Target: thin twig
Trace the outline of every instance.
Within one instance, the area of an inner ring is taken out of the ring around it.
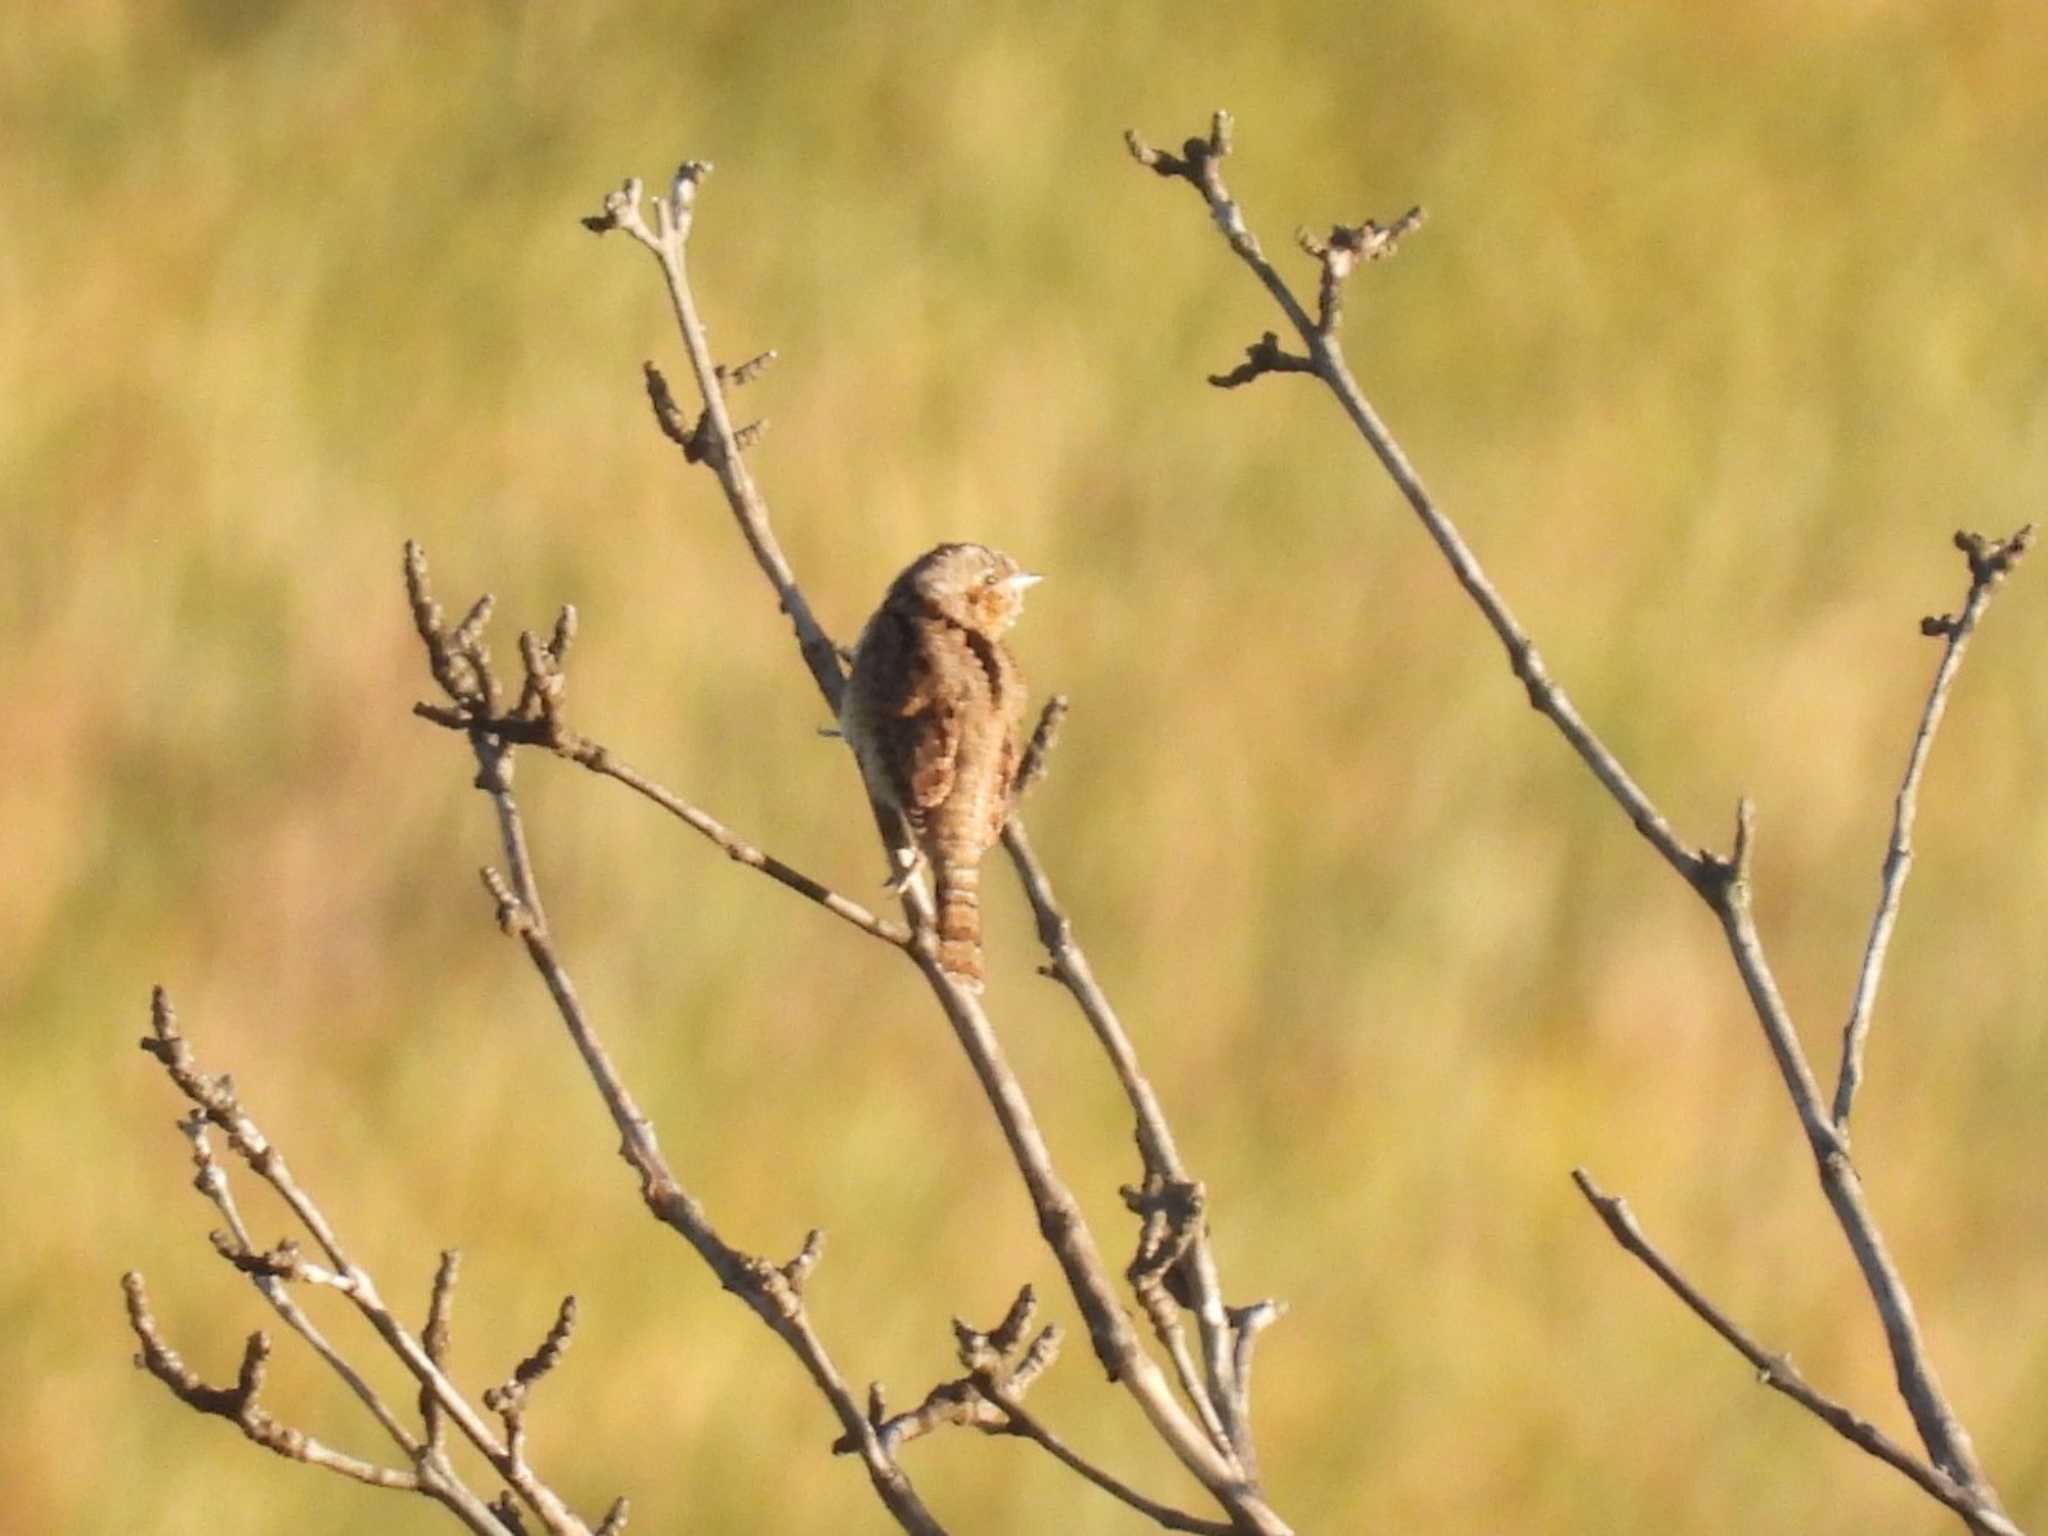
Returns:
[[[1858,1447],[1896,1469],[1979,1530],[1999,1536],[2020,1536],[2019,1530],[2002,1511],[1978,1498],[1966,1487],[1905,1449],[1874,1425],[1809,1386],[1787,1356],[1767,1351],[1714,1305],[1673,1266],[1646,1237],[1625,1199],[1603,1193],[1582,1167],[1571,1172],[1575,1184],[1622,1248],[1638,1259],[1697,1316],[1750,1362],[1762,1383],[1792,1399]]]
[[[1846,1132],[1860,1083],[1871,1017],[1891,936],[1913,858],[1912,837],[1921,778],[1955,678],[1972,634],[2003,578],[2033,542],[2034,526],[2030,523],[1996,544],[1969,533],[1958,533],[1955,540],[1969,561],[1970,585],[1960,614],[1922,620],[1922,633],[1946,640],[1909,753],[1905,773],[1894,803],[1894,818],[1882,868],[1880,896],[1859,970],[1850,1013],[1844,1029],[1842,1054],[1833,1105],[1834,1124]]]
[[[838,651],[815,618],[772,531],[767,507],[744,461],[743,444],[731,422],[723,387],[727,377],[758,373],[759,358],[733,371],[722,370],[713,355],[687,276],[686,253],[699,187],[714,168],[708,162],[686,161],[679,167],[667,196],[654,197],[655,223],[650,229],[642,212],[642,183],[635,177],[605,199],[603,213],[583,221],[595,234],[619,229],[647,248],[662,266],[674,312],[704,405],[702,429],[710,450],[703,456],[716,475],[757,563],[774,587],[781,610],[790,617],[801,652],[822,695],[836,717],[845,678]]]
[[[601,213],[581,220],[594,234],[621,231],[650,251],[660,265],[686,355],[704,405],[694,427],[684,430],[681,410],[660,371],[649,361],[643,369],[657,424],[683,448],[687,461],[704,463],[713,471],[744,540],[777,596],[778,609],[789,617],[805,665],[831,713],[836,719],[846,682],[842,653],[817,621],[774,531],[769,510],[743,457],[758,429],[734,428],[725,394],[727,383],[742,384],[757,376],[771,352],[732,369],[720,364],[713,355],[687,274],[687,250],[699,188],[713,168],[708,162],[686,161],[679,167],[667,195],[653,198],[654,222],[650,228],[643,211],[643,182],[633,177],[605,198]],[[900,892],[914,930],[931,928],[936,916],[923,882],[913,878]],[[908,850],[900,819],[876,810],[876,826],[895,870]]]
[[[1084,1479],[1167,1530],[1198,1533],[1202,1536],[1228,1536],[1238,1528],[1230,1523],[1202,1518],[1150,1498],[1079,1454],[1036,1418],[1004,1384],[985,1380],[978,1375],[970,1378],[975,1388],[1004,1415],[1007,1431],[1028,1438]]]
[[[1248,1305],[1229,1309],[1229,1321],[1233,1334],[1233,1363],[1239,1407],[1242,1414],[1249,1418],[1253,1361],[1256,1342],[1265,1329],[1286,1314],[1287,1303],[1269,1298]]]
[[[607,746],[576,735],[553,737],[545,725],[504,716],[474,722],[455,709],[424,702],[414,705],[414,714],[442,727],[465,733],[479,729],[509,742],[534,745],[627,787],[712,842],[735,862],[758,871],[817,904],[867,934],[899,948],[911,943],[910,930],[902,924],[882,917],[811,876],[751,844],[707,812],[618,758]]]
[[[150,1306],[143,1277],[132,1270],[122,1277],[130,1326],[142,1348],[135,1362],[166,1386],[183,1403],[201,1413],[223,1417],[236,1424],[251,1441],[283,1457],[325,1469],[369,1485],[405,1491],[422,1491],[419,1476],[410,1470],[379,1466],[337,1451],[301,1431],[280,1424],[257,1403],[271,1344],[261,1331],[248,1337],[235,1386],[209,1387],[162,1338]]]
[[[531,1389],[560,1362],[572,1337],[577,1317],[576,1298],[572,1295],[564,1299],[553,1322],[539,1347],[516,1366],[512,1375],[503,1383],[486,1391],[482,1397],[485,1407],[498,1414],[505,1428],[507,1444],[515,1458],[522,1458],[526,1435],[525,1419]]]
[[[1199,1325],[1202,1311],[1196,1294],[1201,1282],[1193,1259],[1196,1246],[1205,1241],[1207,1196],[1202,1184],[1149,1170],[1142,1185],[1120,1190],[1127,1208],[1140,1218],[1138,1245],[1125,1275],[1174,1366],[1183,1394],[1194,1406],[1219,1447],[1233,1447],[1225,1417],[1233,1412],[1235,1377],[1213,1370],[1226,1339],[1221,1330],[1202,1329],[1205,1352],[1212,1366],[1207,1380],[1196,1370],[1180,1320],[1183,1300],[1196,1307]]]
[[[1013,802],[1019,803],[1035,789],[1048,771],[1050,756],[1070,708],[1067,696],[1055,693],[1045,704],[1017,768],[1013,785]]]
[[[1093,971],[1054,892],[1049,875],[1035,855],[1021,816],[1012,816],[1002,839],[1034,913],[1038,935],[1050,958],[1044,971],[1071,994],[1112,1066],[1133,1113],[1141,1159],[1148,1174],[1179,1185],[1191,1183],[1164,1110],[1139,1062],[1136,1049]],[[1221,1443],[1255,1477],[1256,1456],[1253,1436],[1232,1357],[1232,1337],[1219,1274],[1204,1228],[1195,1235],[1176,1273],[1186,1281],[1187,1304],[1194,1313],[1202,1340],[1207,1390],[1189,1393],[1202,1417],[1221,1430]],[[1171,1356],[1178,1358],[1173,1331],[1153,1315],[1154,1326]]]
[[[1227,1536],[1238,1526],[1191,1515],[1147,1497],[1076,1453],[1026,1410],[1023,1401],[1036,1379],[1054,1362],[1061,1340],[1057,1328],[1045,1327],[1025,1346],[1036,1307],[1033,1289],[1026,1285],[996,1328],[982,1333],[955,1319],[957,1354],[967,1374],[935,1385],[914,1408],[890,1415],[879,1382],[871,1385],[868,1417],[891,1450],[948,1426],[968,1427],[990,1436],[1014,1436],[1031,1439],[1080,1476],[1168,1529]],[[834,1451],[850,1448],[842,1438]]]
[[[458,1249],[443,1250],[431,1290],[427,1323],[422,1334],[422,1345],[431,1360],[445,1371],[451,1340],[451,1317],[454,1291],[459,1278],[460,1258]],[[445,1449],[445,1421],[437,1400],[429,1390],[421,1388],[419,1405],[428,1447],[437,1455]]]
[[[953,1324],[957,1356],[969,1374],[935,1385],[913,1410],[888,1415],[881,1382],[870,1384],[867,1418],[884,1445],[893,1451],[946,1425],[968,1426],[988,1435],[1011,1433],[1007,1420],[970,1378],[978,1374],[1006,1385],[1019,1400],[1056,1359],[1061,1342],[1060,1329],[1048,1325],[1026,1344],[1036,1310],[1035,1290],[1026,1283],[994,1330],[977,1330],[956,1317]],[[844,1436],[832,1449],[840,1455],[852,1447]]]
[[[404,575],[415,628],[427,651],[431,671],[450,699],[450,704],[416,703],[415,715],[468,737],[479,761],[479,786],[494,794],[501,777],[509,790],[507,749],[515,745],[534,745],[627,786],[710,840],[732,859],[765,874],[877,938],[900,947],[908,945],[911,933],[739,837],[715,818],[618,759],[608,748],[570,729],[564,712],[567,689],[566,657],[578,630],[574,606],[564,606],[547,643],[530,631],[521,633],[519,649],[525,673],[518,702],[510,713],[499,713],[497,689],[488,686],[488,654],[480,616],[489,616],[490,597],[481,598],[457,632],[446,632],[439,604],[433,598],[425,553],[415,540],[405,547]],[[521,828],[501,818],[500,826],[516,888],[529,905],[539,910]]]

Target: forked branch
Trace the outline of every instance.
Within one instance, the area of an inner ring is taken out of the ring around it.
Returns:
[[[511,746],[535,746],[625,786],[713,843],[733,861],[752,868],[819,905],[866,934],[902,949],[912,942],[906,926],[881,917],[818,880],[746,841],[704,810],[621,760],[611,749],[570,729],[566,718],[567,656],[576,632],[577,610],[565,606],[548,643],[527,631],[519,640],[525,675],[518,702],[507,711],[496,688],[481,628],[448,630],[431,595],[424,553],[416,543],[407,543],[404,575],[415,626],[427,648],[431,667],[451,702],[414,704],[416,716],[484,743],[479,761],[505,762]],[[493,601],[487,593],[470,611],[488,615]],[[450,654],[462,663],[455,668],[446,663]],[[513,867],[525,863],[523,852]]]
[[[888,1447],[876,1435],[808,1319],[803,1288],[822,1252],[822,1234],[813,1230],[796,1256],[781,1266],[732,1247],[717,1233],[701,1203],[687,1191],[662,1154],[652,1124],[639,1108],[585,1009],[548,928],[512,782],[514,746],[523,738],[575,758],[561,708],[566,683],[561,669],[574,631],[573,613],[566,609],[550,643],[522,635],[521,654],[526,673],[518,708],[502,714],[481,619],[448,630],[432,594],[423,552],[408,544],[405,575],[413,614],[433,674],[448,696],[448,707],[422,706],[423,716],[465,733],[480,767],[477,782],[494,803],[511,880],[488,868],[482,874],[503,931],[520,941],[547,988],[621,1136],[621,1155],[639,1176],[643,1198],[654,1215],[685,1240],[729,1292],[740,1298],[797,1357],[839,1419],[851,1448],[859,1453],[877,1495],[904,1531],[935,1536],[944,1529],[925,1507]],[[515,1439],[523,1396],[516,1376],[494,1403]],[[488,597],[472,607],[471,616],[490,613]],[[819,897],[820,904],[853,921],[834,901]],[[664,791],[650,798],[682,804]]]
[[[405,1465],[388,1468],[341,1453],[304,1432],[278,1423],[257,1401],[271,1345],[264,1334],[250,1335],[234,1387],[208,1387],[163,1340],[139,1273],[123,1276],[129,1322],[142,1348],[136,1360],[192,1409],[230,1419],[251,1440],[275,1453],[376,1486],[415,1492],[438,1501],[479,1536],[502,1536],[508,1526],[495,1507],[468,1488],[446,1451],[445,1428],[451,1421],[508,1487],[497,1505],[527,1509],[553,1536],[592,1536],[590,1529],[535,1472],[517,1435],[502,1440],[445,1373],[447,1314],[456,1271],[453,1253],[442,1255],[426,1339],[417,1338],[386,1305],[369,1273],[352,1260],[334,1226],[292,1173],[278,1148],[247,1113],[230,1078],[202,1072],[161,987],[152,998],[152,1033],[141,1042],[195,1109],[180,1125],[192,1148],[196,1188],[215,1206],[226,1226],[212,1235],[218,1254],[251,1282],[286,1324],[346,1383],[395,1446]],[[328,1341],[296,1300],[293,1286],[323,1285],[347,1297],[419,1385],[424,1432],[413,1433],[363,1375]],[[217,1131],[240,1161],[275,1192],[312,1239],[322,1257],[310,1260],[293,1238],[262,1250],[255,1244],[233,1196],[228,1168],[214,1152],[211,1136]],[[625,1518],[620,1500],[599,1530],[617,1531]]]

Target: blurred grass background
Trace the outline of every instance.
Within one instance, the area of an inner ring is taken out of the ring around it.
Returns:
[[[846,640],[898,566],[940,537],[986,538],[1048,573],[1017,640],[1029,674],[1076,705],[1034,832],[1211,1193],[1233,1293],[1292,1301],[1261,1353],[1259,1414],[1272,1493],[1301,1528],[1842,1533],[1951,1528],[1914,1490],[1772,1396],[1606,1239],[1564,1177],[1584,1161],[1738,1319],[1903,1438],[1879,1336],[1712,926],[1520,701],[1495,646],[1328,401],[1291,379],[1224,396],[1200,383],[1275,319],[1187,192],[1129,166],[1121,129],[1172,145],[1226,103],[1240,120],[1233,181],[1263,235],[1427,203],[1428,229],[1354,285],[1348,337],[1362,378],[1584,708],[1689,837],[1724,844],[1738,791],[1759,800],[1761,915],[1817,1065],[1830,1076],[1899,768],[1936,650],[1914,624],[1961,599],[1956,525],[2002,532],[2039,513],[2048,471],[2048,118],[2040,5],[1773,4],[993,7],[120,5],[79,0],[0,36],[0,480],[9,514],[0,596],[12,748],[0,788],[0,1139],[12,1236],[0,1268],[0,1529],[75,1532],[443,1531],[436,1511],[267,1458],[131,1370],[115,1277],[143,1267],[169,1335],[216,1380],[266,1313],[208,1252],[167,1085],[133,1046],[157,978],[394,1298],[418,1314],[439,1245],[465,1249],[456,1366],[475,1389],[501,1378],[573,1289],[586,1322],[535,1414],[536,1460],[587,1511],[628,1490],[639,1530],[881,1531],[886,1525],[794,1364],[643,1214],[541,991],[475,887],[492,835],[461,745],[408,717],[425,684],[397,581],[401,540],[424,540],[448,605],[493,588],[507,629],[581,605],[572,701],[580,724],[769,848],[856,892],[881,871],[851,774],[714,489],[651,429],[637,363],[677,353],[652,263],[575,225],[620,178],[713,158],[693,264],[722,353],[784,352],[742,406],[775,421],[755,463],[820,616]],[[521,776],[554,918],[585,993],[675,1158],[735,1242],[782,1255],[816,1222],[833,1238],[812,1306],[843,1370],[907,1402],[951,1368],[947,1316],[992,1320],[1021,1280],[1059,1291],[971,1081],[906,967],[582,774],[535,759]],[[1986,623],[1937,751],[1857,1130],[1859,1156],[1957,1403],[2018,1517],[2048,1519],[2048,1200],[2043,1199],[2048,571],[2024,570]],[[992,1007],[1108,1249],[1126,1246],[1127,1121],[1008,894],[993,898]],[[961,1531],[1142,1529],[1023,1446],[947,1434],[906,1457],[927,1499]],[[1155,1491],[1193,1499],[1077,1343],[1035,1401],[1054,1424]],[[279,1413],[359,1452],[382,1449],[337,1388],[284,1345],[268,1396]]]

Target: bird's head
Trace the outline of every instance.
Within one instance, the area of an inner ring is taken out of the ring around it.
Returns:
[[[1023,570],[1010,555],[970,542],[939,545],[918,559],[898,578],[895,590],[951,622],[994,639],[1012,628],[1020,615],[1025,591],[1042,577]]]

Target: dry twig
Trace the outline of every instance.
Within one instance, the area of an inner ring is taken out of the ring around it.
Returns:
[[[2034,541],[2035,527],[2028,523],[2007,540],[1995,541],[1960,530],[1953,541],[1967,559],[1971,581],[1960,613],[1923,618],[1921,633],[1946,640],[1910,750],[1902,784],[1895,798],[1893,823],[1881,873],[1880,896],[1861,964],[1844,1038],[1833,1108],[1834,1125],[1846,1134],[1862,1072],[1872,1011],[1913,854],[1911,840],[1922,774],[1967,644],[1997,588]]]
[[[1999,1513],[1985,1509],[1975,1495],[1886,1436],[1880,1429],[1809,1386],[1788,1356],[1767,1351],[1698,1291],[1646,1237],[1625,1199],[1604,1193],[1583,1169],[1572,1170],[1573,1181],[1619,1245],[1649,1268],[1684,1304],[1755,1367],[1760,1382],[1792,1399],[1856,1446],[1901,1472],[1976,1528],[1994,1536],[2018,1536],[2018,1528]]]
[[[1166,1529],[1226,1536],[1236,1528],[1228,1522],[1204,1519],[1147,1497],[1071,1448],[1024,1407],[1024,1398],[1034,1381],[1057,1358],[1060,1332],[1050,1325],[1026,1343],[1037,1303],[1031,1287],[1026,1285],[996,1328],[983,1332],[955,1319],[956,1353],[967,1374],[934,1386],[914,1409],[889,1415],[880,1382],[870,1385],[869,1420],[892,1447],[951,1425],[970,1427],[990,1436],[1013,1436],[1031,1440],[1075,1473]],[[846,1449],[843,1439],[834,1450]]]

